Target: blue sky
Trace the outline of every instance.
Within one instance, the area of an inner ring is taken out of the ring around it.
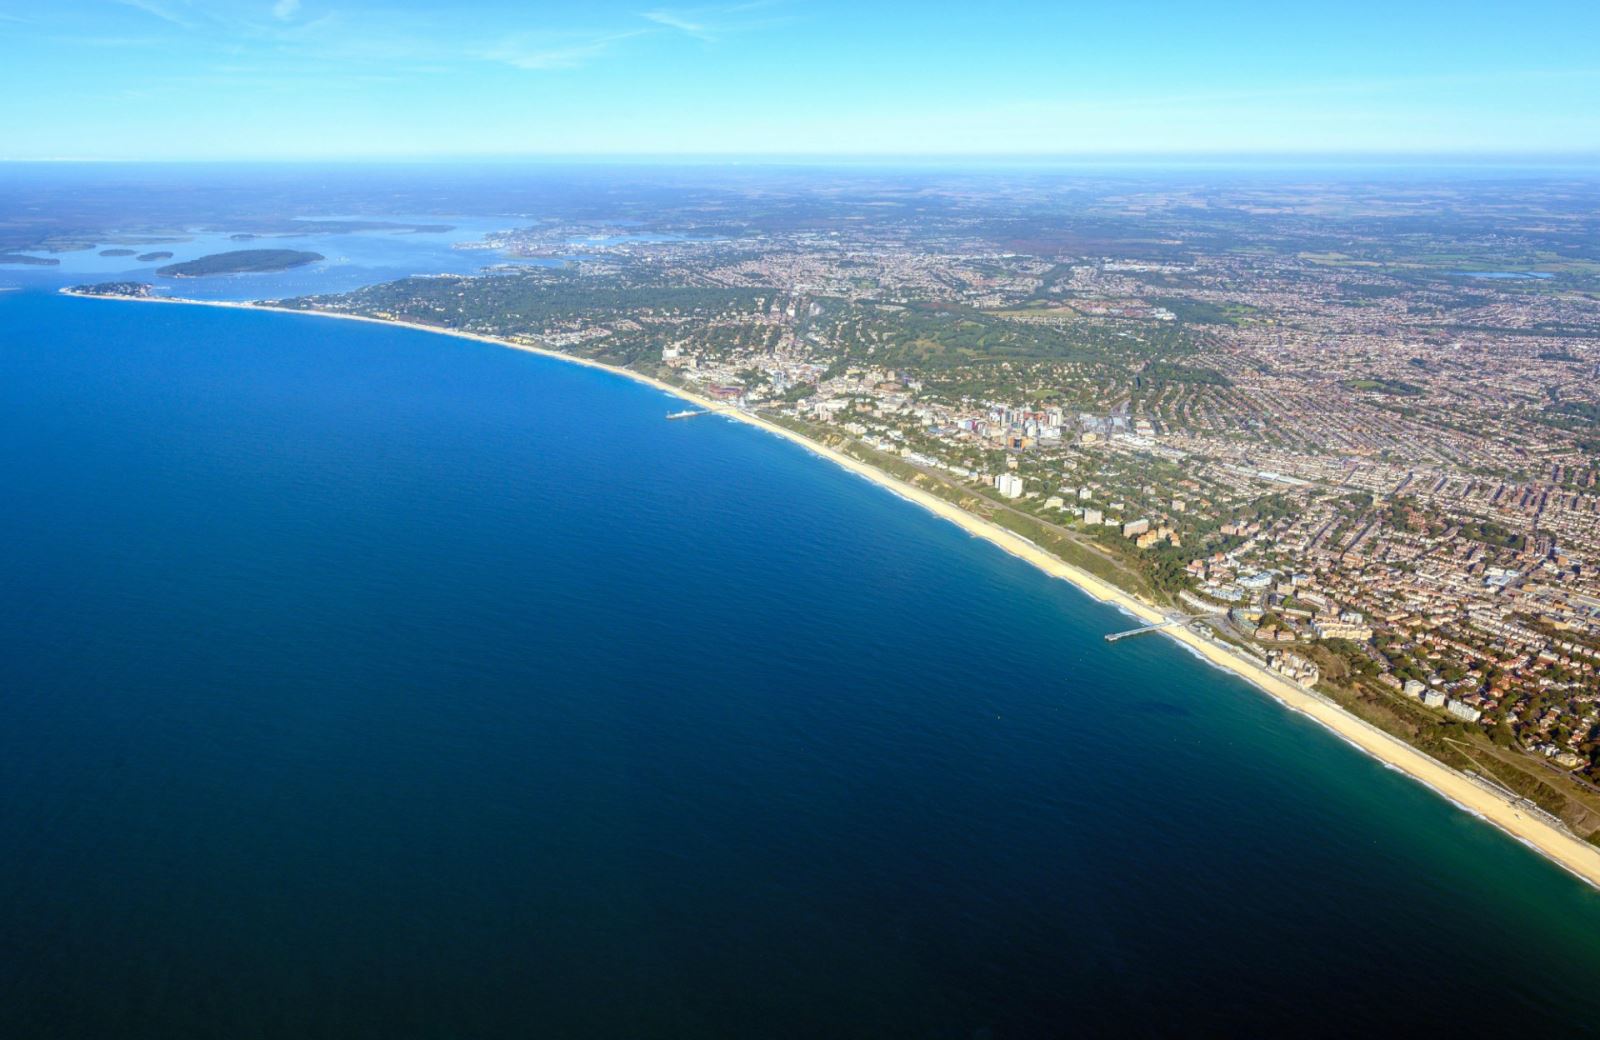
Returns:
[[[1560,1],[1530,8],[1501,3],[1247,3],[902,2],[775,0],[707,5],[489,0],[0,0],[0,158],[232,159],[646,154],[1087,155],[1142,153],[1595,153],[1600,143],[1600,4]]]

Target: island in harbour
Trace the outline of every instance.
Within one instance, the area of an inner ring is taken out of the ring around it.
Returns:
[[[157,273],[163,276],[183,278],[225,274],[278,272],[324,260],[324,255],[308,251],[275,249],[252,249],[225,252],[159,268]]]
[[[135,255],[136,250],[124,248],[114,248],[110,249],[101,250],[98,255],[104,257],[126,257]]]
[[[55,258],[43,258],[22,254],[0,253],[0,264],[11,264],[35,266],[59,266],[60,260]]]
[[[162,260],[171,259],[174,254],[169,251],[157,251],[137,255],[136,260],[143,262],[152,262]]]
[[[71,294],[86,296],[101,296],[139,299],[153,297],[155,288],[147,283],[118,281],[76,286],[70,290]]]

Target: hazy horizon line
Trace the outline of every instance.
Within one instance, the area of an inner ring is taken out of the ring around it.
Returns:
[[[0,165],[82,165],[359,165],[363,164],[438,165],[477,163],[496,165],[633,164],[689,165],[702,164],[793,165],[1025,165],[1048,166],[1163,165],[1186,166],[1229,165],[1383,165],[1406,166],[1480,165],[1529,166],[1600,166],[1600,148],[1558,152],[1493,150],[1312,152],[1308,151],[1135,151],[1007,153],[928,152],[924,153],[782,152],[569,152],[319,155],[141,157],[119,156],[0,156]]]

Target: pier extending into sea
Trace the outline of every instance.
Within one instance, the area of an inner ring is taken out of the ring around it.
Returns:
[[[1107,642],[1115,642],[1123,639],[1158,631],[1176,625],[1182,625],[1194,621],[1216,616],[1217,614],[1198,613],[1194,614],[1168,618],[1163,621],[1128,630],[1108,634],[1104,637]]]
[[[688,409],[682,411],[670,413],[665,417],[669,420],[678,420],[691,418],[705,414],[709,414],[710,409]]]

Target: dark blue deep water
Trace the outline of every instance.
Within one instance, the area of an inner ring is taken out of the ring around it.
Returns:
[[[727,420],[664,423],[671,399],[605,374],[443,337],[321,319],[0,293],[0,1037],[1056,1037],[1116,1033],[1576,1032],[1593,1027],[1600,969],[1600,894],[1165,640],[1101,641],[1121,616],[796,447]]]

